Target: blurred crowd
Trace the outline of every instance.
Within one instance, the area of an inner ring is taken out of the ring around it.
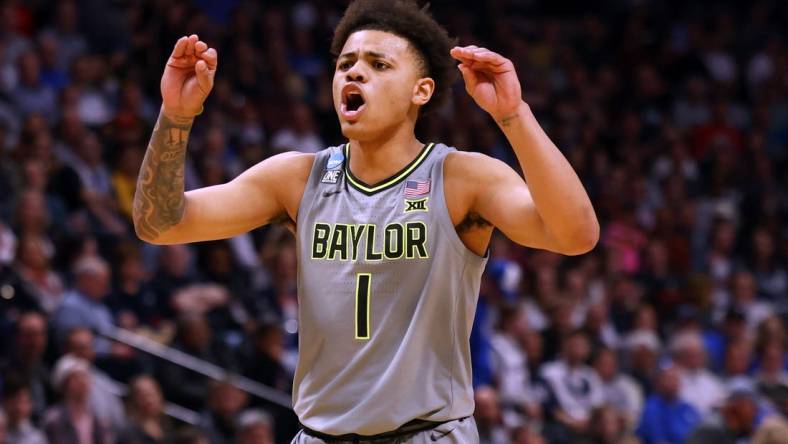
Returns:
[[[434,0],[430,11],[463,44],[481,44],[513,59],[524,88],[524,98],[577,171],[593,200],[602,229],[600,244],[589,254],[574,258],[524,249],[496,235],[482,286],[472,339],[476,414],[482,444],[788,443],[788,364],[786,324],[788,313],[788,94],[787,5],[778,1],[692,3],[648,0],[571,1],[493,0],[481,2]],[[159,78],[176,38],[195,32],[219,52],[216,85],[192,131],[186,173],[187,189],[222,183],[266,157],[286,150],[314,151],[343,142],[332,105],[329,41],[346,1],[5,0],[0,7],[0,335],[0,443],[286,443],[298,428],[292,413],[238,389],[230,380],[216,380],[106,338],[118,326],[289,394],[298,336],[295,239],[284,228],[272,225],[229,240],[161,248],[137,241],[130,220],[136,177],[160,105]],[[418,137],[489,154],[518,167],[515,157],[492,120],[476,107],[458,82],[450,104],[419,122]],[[199,413],[198,423],[187,427],[164,413],[168,402]]]

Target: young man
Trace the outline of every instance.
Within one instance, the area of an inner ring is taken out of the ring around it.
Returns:
[[[162,77],[163,107],[141,169],[134,205],[135,228],[142,239],[159,244],[190,242],[234,236],[273,221],[289,224],[297,236],[299,275],[299,360],[294,383],[294,408],[304,427],[293,442],[309,443],[387,439],[417,443],[445,437],[447,442],[474,442],[479,440],[472,418],[474,407],[468,342],[487,248],[494,227],[519,244],[566,254],[582,254],[595,246],[599,229],[592,206],[575,172],[538,124],[521,95],[521,87],[511,62],[494,52],[473,46],[452,48],[446,32],[413,3],[399,0],[360,0],[350,5],[336,31],[332,47],[337,59],[333,83],[333,97],[341,128],[349,143],[314,154],[287,153],[267,159],[226,184],[183,193],[184,155],[190,128],[212,86],[217,67],[217,53],[194,35],[178,40]],[[414,129],[419,113],[432,107],[447,94],[454,64],[449,55],[457,60],[469,95],[495,119],[515,151],[529,184],[504,163],[479,154],[459,152],[444,145],[416,140]]]

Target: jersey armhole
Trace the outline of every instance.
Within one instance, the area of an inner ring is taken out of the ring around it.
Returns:
[[[458,254],[473,263],[482,264],[486,262],[490,256],[490,250],[489,245],[483,257],[472,251],[463,243],[452,222],[445,196],[445,191],[444,166],[446,158],[451,151],[446,150],[441,157],[436,163],[435,168],[436,181],[439,185],[436,190],[436,203],[438,211],[437,217],[440,231],[447,237],[449,242]]]

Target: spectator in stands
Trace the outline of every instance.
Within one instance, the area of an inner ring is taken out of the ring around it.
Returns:
[[[139,376],[129,384],[128,407],[128,422],[119,434],[117,444],[161,444],[169,442],[173,436],[173,428],[163,412],[164,406],[164,400],[158,384],[151,376]]]
[[[30,387],[23,383],[14,384],[12,381],[6,380],[2,392],[2,411],[5,413],[7,421],[7,437],[5,443],[10,444],[48,444],[45,435],[32,424],[31,417],[33,408]]]
[[[585,436],[574,442],[585,444],[639,444],[638,440],[631,432],[626,423],[626,421],[619,410],[611,406],[604,405],[594,409],[591,416],[589,429]]]
[[[119,396],[122,390],[119,384],[94,365],[96,355],[94,349],[94,336],[90,329],[78,327],[68,332],[63,349],[65,354],[79,358],[88,363],[91,382],[90,387],[89,404],[99,420],[110,425],[116,430],[125,424],[125,414],[121,400]]]
[[[262,410],[256,409],[250,409],[241,414],[238,421],[239,425],[239,431],[238,444],[274,444],[273,420],[269,414]]]
[[[727,394],[724,386],[720,380],[706,368],[706,353],[705,346],[700,335],[692,331],[686,331],[678,334],[674,337],[671,346],[672,355],[680,372],[680,396],[682,400],[694,406],[697,411],[703,416],[707,415],[724,400]]]
[[[660,370],[657,377],[655,393],[647,398],[637,432],[638,436],[643,440],[644,444],[683,444],[685,439],[700,422],[701,418],[696,409],[679,397],[680,379],[680,370],[673,365]]]
[[[41,82],[40,64],[40,60],[38,56],[35,52],[31,51],[20,55],[18,63],[19,83],[12,94],[12,99],[15,105],[21,112],[25,116],[34,113],[38,113],[49,118],[53,118],[56,114],[56,95],[54,90],[48,85]]]
[[[515,416],[524,414],[532,418],[537,418],[541,416],[539,402],[531,388],[531,382],[526,355],[522,347],[522,341],[527,328],[525,315],[521,307],[504,307],[500,313],[500,324],[499,333],[495,334],[491,340],[493,380],[500,395],[499,401],[506,417],[508,412]]]
[[[750,376],[749,371],[752,364],[752,346],[750,341],[743,339],[737,341],[729,342],[725,351],[725,355],[723,373],[723,382],[728,392],[734,392],[735,390],[745,388],[754,390],[755,386],[754,382]]]
[[[97,333],[110,332],[114,327],[114,320],[110,311],[103,303],[103,299],[109,294],[111,273],[108,264],[103,260],[97,257],[87,257],[79,260],[74,266],[75,287],[66,294],[61,305],[56,312],[54,318],[54,325],[56,333],[59,337],[64,339],[70,330],[77,327],[86,327]],[[96,338],[95,350],[100,355],[108,355],[110,351],[110,344],[106,339]]]
[[[585,364],[590,352],[590,345],[587,337],[582,330],[577,330],[564,338],[560,358],[555,361],[543,365],[540,376],[545,382],[549,395],[546,409],[552,420],[553,430],[546,433],[549,442],[564,443],[573,442],[576,436],[587,431],[591,414],[593,409],[603,404],[604,400],[604,392],[602,383],[594,370]]]
[[[745,391],[733,392],[721,408],[720,415],[709,420],[694,431],[687,439],[686,444],[736,444],[750,438],[755,428],[755,422],[757,418],[758,409],[753,392]]]
[[[511,444],[547,444],[547,441],[537,432],[531,428],[527,426],[519,426],[512,429],[511,436]]]
[[[788,422],[781,418],[768,418],[755,434],[752,441],[752,444],[788,444]]]
[[[16,268],[20,277],[28,285],[40,308],[49,315],[53,313],[60,303],[64,291],[62,281],[59,275],[53,271],[50,265],[50,259],[54,252],[48,250],[43,239],[32,236],[23,236],[19,241],[16,257],[17,261]]]
[[[100,420],[90,406],[90,393],[91,389],[90,364],[85,360],[69,355],[65,355],[58,360],[53,371],[52,383],[62,396],[61,402],[50,408],[44,415],[43,428],[50,444],[71,444],[78,443],[109,444],[113,442],[113,434],[110,425]]]
[[[237,442],[240,432],[239,417],[248,400],[247,395],[229,382],[219,381],[211,384],[208,399],[208,408],[202,418],[200,426],[207,434],[211,444],[231,444]]]
[[[154,275],[151,281],[151,288],[156,295],[157,301],[157,311],[163,316],[167,318],[173,318],[175,313],[171,300],[176,291],[197,281],[192,268],[192,255],[188,245],[167,245],[162,248],[160,253],[158,266]]]
[[[627,430],[632,430],[636,426],[641,414],[644,402],[642,389],[632,377],[619,372],[617,357],[613,349],[603,348],[597,351],[593,361],[593,367],[602,383],[605,404],[614,408],[625,421]]]
[[[197,314],[183,314],[179,319],[175,339],[172,346],[177,349],[210,363],[225,367],[231,366],[232,360],[227,349],[214,341],[213,334],[204,316]],[[160,381],[164,392],[167,399],[191,409],[201,411],[208,396],[209,392],[210,379],[202,374],[176,364],[165,363],[159,370]]]
[[[112,294],[107,300],[107,304],[111,310],[119,326],[128,329],[136,329],[144,327],[152,328],[158,330],[167,328],[163,315],[157,312],[157,304],[156,295],[150,287],[149,273],[146,271],[142,256],[138,248],[130,243],[125,243],[117,247],[118,262],[116,277]]]
[[[773,312],[773,310],[770,304],[757,298],[757,283],[752,273],[745,271],[738,271],[732,275],[730,286],[731,306],[734,308],[741,311],[745,316],[748,328],[752,332],[756,331],[757,326]]]
[[[478,429],[480,440],[480,444],[508,444],[508,438],[499,406],[496,392],[492,387],[480,386],[475,389],[474,397],[475,407],[474,416]]]
[[[47,348],[48,338],[46,328],[46,316],[36,312],[29,312],[21,314],[15,326],[10,356],[4,359],[2,366],[2,378],[6,381],[16,381],[29,387],[33,405],[33,417],[36,419],[40,418],[48,404],[53,399],[50,381],[50,371],[44,360],[44,354]]]
[[[244,361],[243,374],[251,379],[255,380],[267,386],[288,392],[292,383],[291,378],[284,366],[283,332],[279,322],[275,321],[261,324],[257,329],[254,336],[253,349],[249,356]]]

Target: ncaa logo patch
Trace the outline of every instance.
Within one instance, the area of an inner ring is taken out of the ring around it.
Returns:
[[[429,198],[425,196],[425,198],[414,200],[405,199],[406,206],[404,212],[404,213],[417,212],[428,212],[427,202]]]
[[[333,153],[330,157],[327,162],[326,168],[329,170],[335,170],[340,168],[344,160],[344,153],[340,150]]]
[[[330,170],[324,171],[321,181],[321,183],[334,184],[338,182],[341,177],[342,171],[337,169]]]

